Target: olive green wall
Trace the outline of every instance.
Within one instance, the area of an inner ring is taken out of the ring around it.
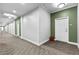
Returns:
[[[51,14],[51,35],[54,36],[55,36],[55,18],[61,18],[59,17],[69,16],[69,24],[72,24],[72,26],[69,25],[69,41],[72,42],[77,42],[77,7],[71,7],[73,8],[66,9],[62,11],[56,12]]]
[[[21,36],[21,22],[20,18],[22,17],[18,17],[15,21],[15,34],[17,35],[18,34],[17,31],[17,24],[19,24],[19,36]]]

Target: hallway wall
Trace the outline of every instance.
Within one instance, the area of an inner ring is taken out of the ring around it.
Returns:
[[[41,8],[40,7],[40,11],[39,22],[39,41],[42,42],[46,40],[49,40],[50,34],[51,33],[50,30],[50,13],[49,13],[43,9]]]
[[[8,32],[8,25],[5,26],[5,31]]]
[[[3,31],[3,27],[0,27],[0,32]]]
[[[5,31],[11,34],[15,35],[15,21],[14,21],[9,24],[5,26]]]
[[[48,12],[41,8],[37,8],[39,9],[35,10],[31,13],[22,17],[21,26],[21,37],[35,44],[39,45],[48,41],[50,36],[50,14]]]
[[[77,37],[78,41],[77,39],[78,43],[78,49],[79,47],[79,4],[78,2],[78,6],[77,11],[78,9],[77,17],[78,21],[77,19]]]
[[[71,7],[73,8],[66,9],[58,12],[52,13],[51,14],[51,35],[54,36],[55,36],[55,19],[57,18],[64,17],[68,16],[69,18],[69,41],[72,42],[77,42],[77,7]],[[60,28],[61,28],[61,27],[60,26]]]
[[[42,8],[37,8],[39,9],[34,10],[31,12],[23,16],[17,18],[14,22],[9,24],[6,26],[5,27],[5,31],[6,31],[12,34],[12,33],[16,33],[14,34],[16,35],[23,39],[33,43],[37,45],[40,45],[48,41],[50,36],[50,15],[47,11]]]
[[[21,37],[24,38],[24,39],[36,44],[40,43],[39,42],[39,12],[40,11],[37,10],[33,11],[33,12],[28,14],[28,15],[23,16],[22,18],[21,25],[22,23],[21,28]]]

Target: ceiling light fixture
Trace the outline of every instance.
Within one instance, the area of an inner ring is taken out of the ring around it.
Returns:
[[[13,13],[16,13],[16,10],[13,10]]]
[[[18,17],[12,14],[7,13],[3,13],[3,15],[8,17],[11,18],[11,17],[15,18]]]
[[[65,3],[53,3],[52,5],[57,8],[62,8],[67,4]]]
[[[61,3],[56,6],[59,8],[63,8],[65,5],[65,3]]]

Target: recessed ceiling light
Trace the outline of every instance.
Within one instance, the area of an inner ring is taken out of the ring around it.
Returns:
[[[13,13],[16,13],[16,10],[13,10]]]
[[[63,8],[65,5],[65,3],[61,3],[56,6],[59,8]]]

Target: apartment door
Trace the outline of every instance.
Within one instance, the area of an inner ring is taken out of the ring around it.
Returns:
[[[68,17],[62,17],[64,18],[59,18],[55,19],[55,34],[56,40],[67,42],[68,42],[68,37],[69,39],[68,35],[69,37],[68,32],[69,34],[68,27],[68,23],[69,25],[68,21]]]
[[[20,28],[19,23],[19,19],[15,21],[15,33],[18,37],[19,35],[19,28],[20,30],[19,26]]]
[[[19,22],[17,25],[17,36],[19,36]]]

